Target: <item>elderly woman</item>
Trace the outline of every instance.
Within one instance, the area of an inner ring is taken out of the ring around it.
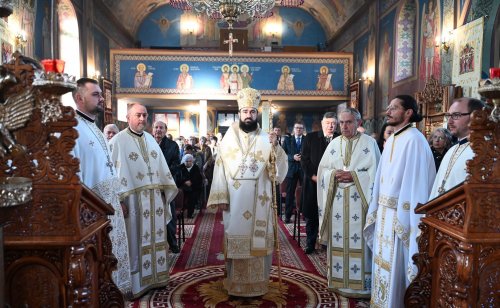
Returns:
[[[452,135],[447,129],[443,128],[436,128],[429,137],[428,141],[432,151],[434,158],[436,168],[436,172],[438,170],[441,162],[444,156],[448,150],[452,145]]]
[[[198,166],[194,163],[194,159],[193,155],[189,154],[185,154],[182,159],[180,167],[178,173],[177,181],[177,185],[183,190],[184,194],[184,206],[187,211],[187,218],[193,218],[194,210],[199,198],[202,187],[202,176],[201,171]]]
[[[106,137],[107,140],[110,141],[112,137],[118,133],[119,133],[119,131],[118,127],[114,124],[109,124],[104,127],[103,132]]]

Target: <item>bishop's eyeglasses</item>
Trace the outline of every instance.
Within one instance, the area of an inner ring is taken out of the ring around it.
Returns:
[[[448,120],[450,118],[454,119],[452,120],[457,120],[461,117],[464,116],[472,114],[470,113],[472,112],[466,113],[454,112],[456,113],[448,113],[444,114],[445,119]]]

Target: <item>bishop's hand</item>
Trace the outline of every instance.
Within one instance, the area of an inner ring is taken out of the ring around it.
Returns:
[[[269,135],[269,142],[273,145],[278,145],[277,138],[277,136],[275,132],[270,132]]]

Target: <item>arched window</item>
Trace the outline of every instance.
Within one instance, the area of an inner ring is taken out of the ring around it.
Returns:
[[[59,33],[59,58],[65,62],[65,67],[64,72],[77,78],[81,77],[81,64],[80,43],[78,22],[74,7],[70,0],[60,0],[57,6],[58,25]],[[62,101],[64,105],[75,107],[71,93],[68,93],[62,96]]]
[[[408,0],[403,3],[396,20],[397,22],[395,49],[395,55],[394,60],[395,64],[394,77],[394,82],[399,82],[414,75],[414,62],[416,49],[415,46],[416,12],[417,8],[414,0]]]

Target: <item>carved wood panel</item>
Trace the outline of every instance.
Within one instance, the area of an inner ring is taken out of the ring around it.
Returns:
[[[79,169],[79,161],[70,154],[78,134],[74,127],[77,123],[73,109],[62,105],[60,99],[62,94],[74,89],[75,85],[62,79],[43,79],[54,75],[41,71],[42,67],[37,61],[15,53],[15,63],[0,67],[4,78],[15,74],[19,76],[13,84],[3,84],[0,88],[0,99],[17,98],[18,93],[34,101],[23,125],[11,130],[0,122],[2,129],[0,137],[0,177],[25,177],[32,180],[32,200],[22,205],[0,209],[1,222],[5,222],[5,260],[4,267],[6,280],[5,289],[5,302],[12,307],[124,307],[123,297],[111,278],[111,270],[116,267],[116,260],[113,256],[109,236],[110,227],[107,215],[113,214],[113,209],[80,183],[77,173]],[[8,104],[9,109],[4,108],[13,119],[20,116],[18,109],[13,108],[15,100]],[[33,87],[33,76],[39,79]],[[19,72],[26,69],[26,75]]]

